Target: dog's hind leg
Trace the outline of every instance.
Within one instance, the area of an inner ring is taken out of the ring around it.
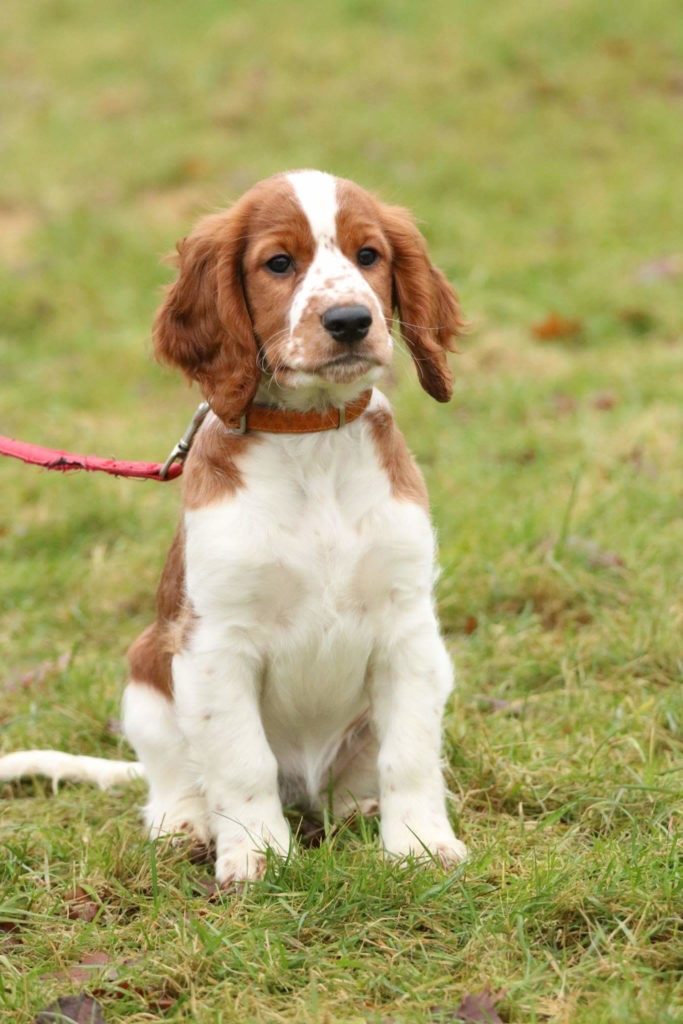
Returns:
[[[149,784],[149,797],[145,809],[145,822],[153,838],[163,835],[184,834],[206,846],[209,842],[208,813],[206,802],[201,790],[199,770],[191,757],[188,745],[178,725],[173,700],[148,684],[131,680],[125,690],[123,701],[123,725],[126,736],[144,765]]]

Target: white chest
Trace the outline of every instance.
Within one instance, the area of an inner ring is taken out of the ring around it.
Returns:
[[[427,514],[415,504],[395,499],[367,428],[359,420],[341,432],[298,437],[270,435],[252,449],[241,468],[246,485],[229,499],[186,513],[186,574],[188,595],[199,621],[197,642],[214,649],[238,639],[261,665],[263,722],[280,763],[302,756],[320,763],[351,722],[368,707],[366,676],[372,653],[378,644],[391,642],[397,607],[423,602],[431,590],[433,575],[433,536]]]

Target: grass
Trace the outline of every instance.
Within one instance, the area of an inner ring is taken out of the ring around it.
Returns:
[[[675,0],[615,5],[586,0],[568,3],[335,0],[318,8],[298,3],[89,4],[81,0],[8,1],[2,11],[0,274],[3,431],[37,442],[134,458],[162,458],[193,410],[197,398],[151,360],[148,332],[160,285],[169,277],[159,258],[203,210],[227,201],[255,179],[283,167],[319,166],[353,177],[419,213],[437,261],[457,284],[474,329],[454,361],[459,385],[450,407],[430,405],[403,361],[392,395],[401,425],[427,473],[441,546],[440,612],[459,672],[446,739],[454,817],[474,856],[454,876],[380,861],[374,824],[355,824],[285,864],[272,863],[265,881],[234,898],[208,899],[209,868],[145,841],[138,824],[139,788],[110,795],[66,785],[55,799],[41,781],[4,789],[0,813],[0,1020],[26,1024],[55,997],[82,987],[67,973],[93,951],[111,959],[89,982],[109,1021],[449,1022],[465,993],[494,989],[502,1018],[515,1022],[666,1024],[683,1020],[681,814],[683,719],[681,627],[683,394],[680,274],[683,192],[674,181],[680,150],[683,22]],[[151,616],[153,590],[178,510],[175,488],[83,476],[63,477],[4,462],[0,519],[0,731],[3,750],[33,745],[128,757],[115,723],[124,672],[122,651]],[[552,312],[579,323],[570,337],[539,341],[531,330]],[[97,909],[92,921],[69,918],[67,894],[79,884]]]

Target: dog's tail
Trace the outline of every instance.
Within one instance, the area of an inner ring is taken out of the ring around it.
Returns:
[[[142,764],[138,762],[115,760],[82,755],[74,755],[54,750],[29,750],[16,752],[0,757],[0,782],[7,782],[30,776],[43,776],[51,780],[55,792],[60,781],[71,781],[95,784],[103,789],[144,778],[146,773]]]

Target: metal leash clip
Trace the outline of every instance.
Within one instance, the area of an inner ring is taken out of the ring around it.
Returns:
[[[159,472],[159,476],[162,480],[166,479],[171,466],[177,461],[183,462],[189,452],[194,438],[198,430],[210,409],[209,403],[205,401],[199,405],[186,430],[172,450],[163,464]]]

